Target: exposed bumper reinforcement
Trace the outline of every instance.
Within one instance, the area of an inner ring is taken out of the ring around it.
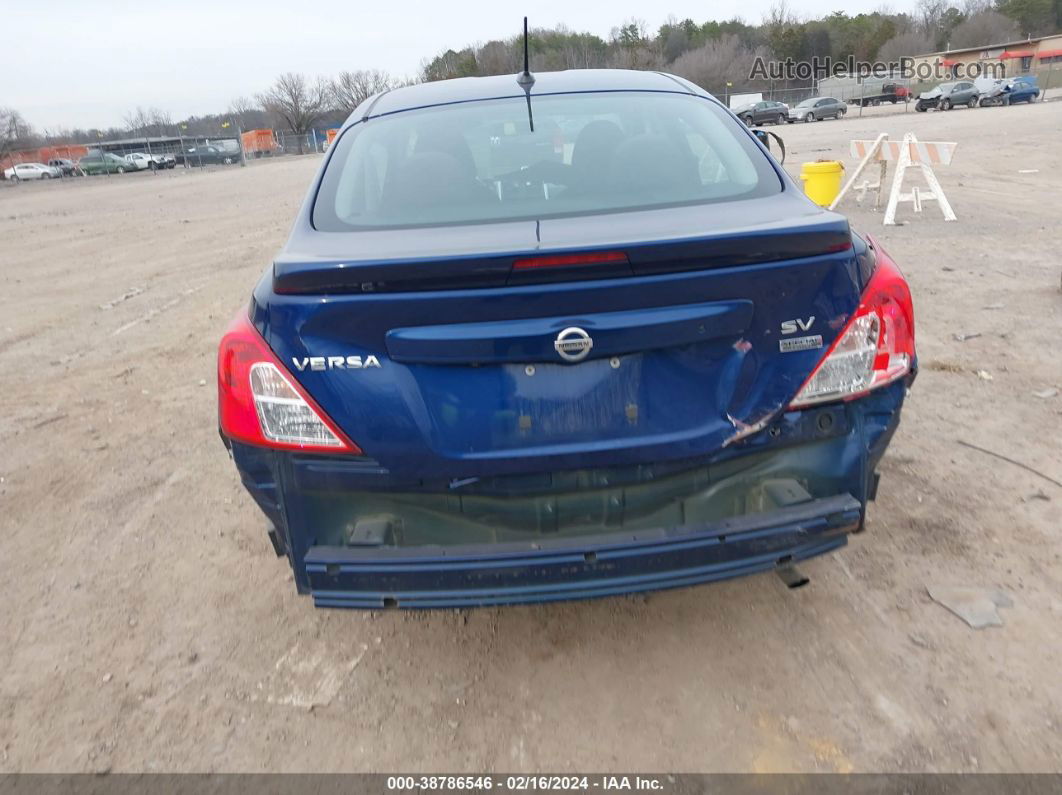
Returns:
[[[765,513],[749,515],[705,525],[522,543],[493,544],[489,546],[384,548],[310,547],[304,560],[315,605],[322,607],[377,608],[453,608],[582,599],[687,586],[760,572],[823,554],[845,545],[848,533],[858,528],[862,509],[857,498],[845,493]]]

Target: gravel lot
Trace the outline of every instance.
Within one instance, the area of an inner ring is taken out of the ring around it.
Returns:
[[[1023,469],[958,444],[959,439],[999,452],[1062,481],[1062,396],[1037,397],[1062,388],[1059,199],[1062,195],[1062,102],[1004,108],[865,117],[782,128],[794,174],[805,159],[847,157],[848,140],[885,132],[960,142],[954,165],[938,171],[960,220],[946,225],[933,205],[901,227],[882,228],[880,213],[846,204],[855,228],[875,234],[903,266],[914,289],[922,370],[889,453],[867,530],[840,553],[805,565],[811,586],[791,593],[770,575],[668,593],[553,606],[412,614],[318,611],[294,593],[286,561],[273,557],[259,513],[240,487],[215,428],[215,342],[284,237],[318,160],[308,157],[222,169],[0,186],[0,756],[3,771],[671,770],[676,771],[1061,771],[1062,762],[1062,489]],[[934,584],[999,588],[1012,597],[1001,627],[975,631],[926,596]]]

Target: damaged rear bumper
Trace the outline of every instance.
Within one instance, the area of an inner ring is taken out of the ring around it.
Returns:
[[[825,553],[845,545],[847,534],[858,527],[862,512],[860,501],[846,494],[760,514],[726,520],[702,527],[685,527],[544,542],[499,545],[488,550],[463,548],[360,549],[336,547],[311,547],[304,560],[315,605],[323,607],[397,608],[447,608],[527,603],[598,597],[687,586],[762,572]]]
[[[244,484],[273,525],[271,535],[278,553],[289,558],[298,592],[311,594],[318,607],[432,608],[529,603],[597,597],[694,585],[783,567],[844,546],[848,534],[862,529],[866,503],[875,497],[878,464],[898,423],[907,384],[898,382],[853,402],[782,413],[765,427],[706,458],[516,476],[426,480],[398,475],[372,460],[291,453],[228,443]]]

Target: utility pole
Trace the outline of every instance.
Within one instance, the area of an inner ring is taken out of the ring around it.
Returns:
[[[103,134],[101,130],[97,130],[97,134],[100,157],[101,157],[101,164],[104,172],[108,178],[111,174],[109,165],[106,159],[106,155],[102,146]]]
[[[239,163],[241,167],[245,167],[247,165],[243,148],[242,135],[242,128],[239,122],[237,122],[236,127],[237,141],[239,149]],[[221,124],[222,128],[227,128],[232,126],[232,121],[226,121]]]

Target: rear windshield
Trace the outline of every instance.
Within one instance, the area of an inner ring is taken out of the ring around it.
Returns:
[[[526,97],[464,103],[402,112],[350,127],[337,141],[313,207],[313,226],[323,231],[441,225],[568,216],[750,198],[781,192],[781,182],[768,160],[741,125],[712,101],[683,94],[639,92],[613,92],[532,96],[533,131]]]

